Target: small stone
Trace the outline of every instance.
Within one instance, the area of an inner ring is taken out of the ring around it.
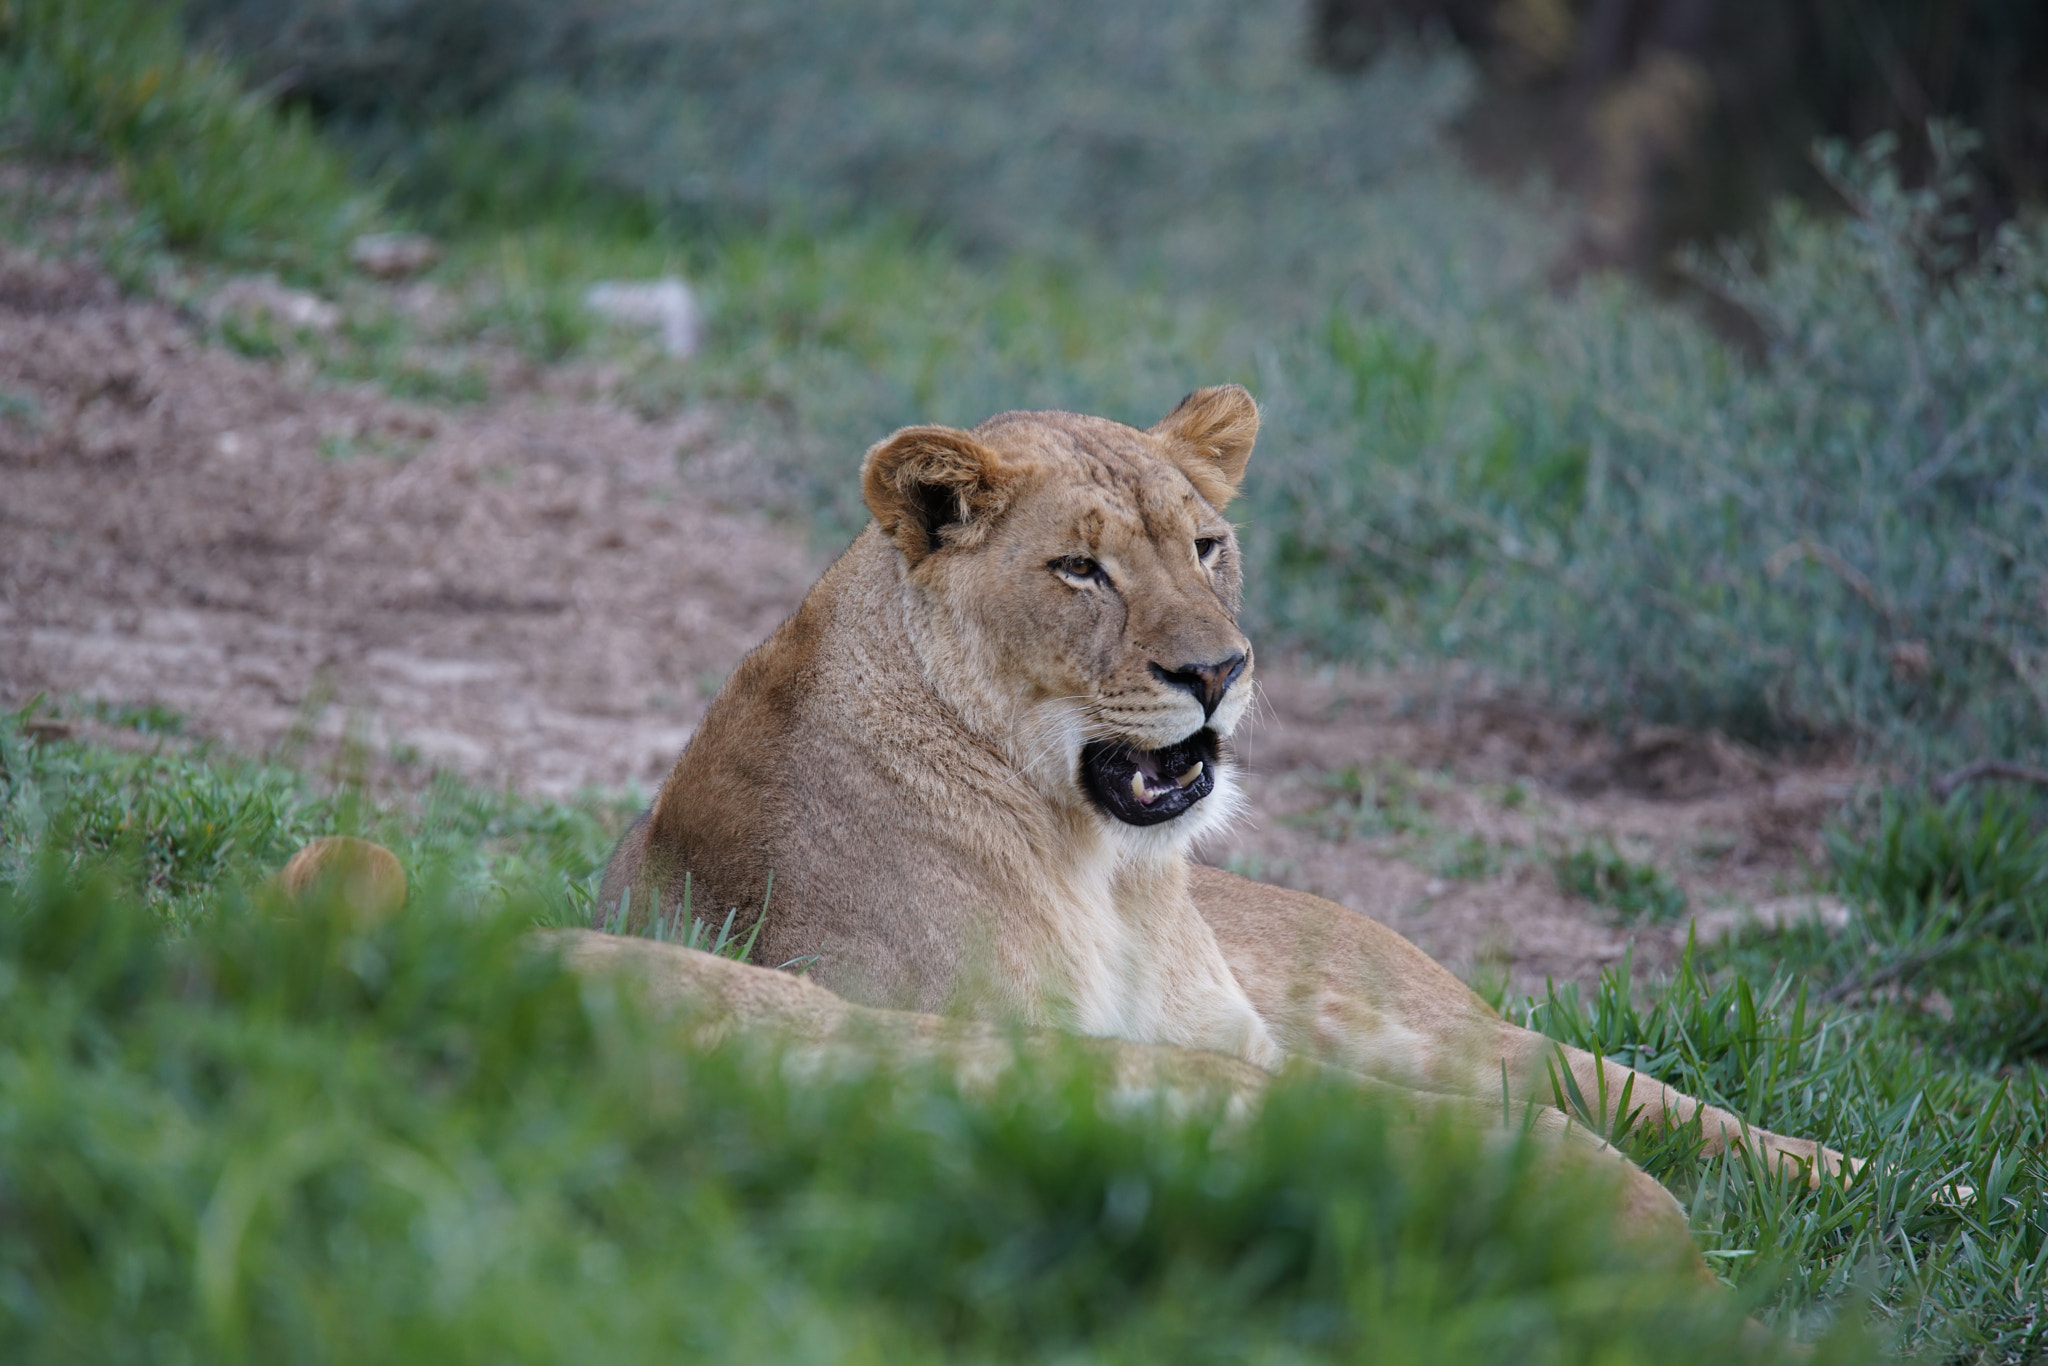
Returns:
[[[380,232],[357,237],[352,243],[349,252],[351,263],[365,273],[381,280],[401,280],[420,274],[434,265],[440,258],[440,248],[434,240],[422,234],[405,232]]]
[[[586,308],[613,322],[652,327],[659,331],[664,349],[671,357],[686,358],[695,353],[701,342],[701,315],[692,289],[680,278],[666,277],[645,281],[605,281],[591,285],[585,296]]]
[[[205,311],[216,323],[229,316],[245,318],[267,317],[272,323],[292,329],[327,333],[340,322],[340,310],[333,304],[309,292],[291,288],[268,276],[246,276],[229,281],[206,302]]]

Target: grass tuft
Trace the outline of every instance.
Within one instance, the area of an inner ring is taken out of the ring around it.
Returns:
[[[416,881],[446,888],[449,896],[494,906],[516,898],[535,907],[549,925],[588,925],[591,919],[592,883],[632,810],[632,801],[595,796],[570,804],[478,789],[438,775],[416,799],[373,801],[343,764],[325,791],[298,770],[214,752],[155,725],[157,708],[132,709],[158,747],[137,752],[45,736],[37,727],[38,705],[0,717],[0,878],[25,879],[41,860],[60,856],[68,877],[108,879],[174,925],[188,924],[219,896],[253,888],[313,837],[356,834],[392,847]],[[89,708],[114,720],[122,709]]]
[[[1597,841],[1553,855],[1551,863],[1559,888],[1568,894],[1617,911],[1626,922],[1674,923],[1685,915],[1689,904],[1687,894],[1657,867],[1628,859],[1607,842]]]
[[[1670,982],[1640,999],[1626,966],[1604,975],[1589,1000],[1570,984],[1510,1006],[1509,1015],[1566,1043],[1603,1054],[1777,1132],[1815,1138],[1870,1164],[1847,1188],[1767,1176],[1742,1154],[1702,1160],[1696,1133],[1635,1127],[1618,1138],[1625,1150],[1680,1193],[1717,1269],[1744,1285],[1769,1286],[1772,1313],[1784,1322],[1816,1322],[1847,1297],[1870,1292],[1899,1347],[1936,1348],[1941,1359],[1976,1362],[2027,1362],[2048,1346],[2048,1157],[2048,1076],[2039,1065],[1976,1067],[1928,1047],[1909,1014],[1882,1006],[1851,1011],[1819,1004],[1803,965],[1784,970],[1784,945],[1767,948],[1781,970],[1745,973],[1709,972],[1704,956],[1688,951]],[[1957,1185],[1973,1187],[1975,1198],[1956,1200],[1950,1192]]]
[[[378,196],[363,189],[303,116],[281,116],[243,88],[235,71],[217,57],[188,51],[176,7],[143,0],[11,0],[0,8],[0,133],[19,147],[46,157],[92,156],[112,159],[132,200],[169,247],[198,250],[239,265],[272,268],[304,280],[328,279],[342,267],[347,242],[374,214]]]

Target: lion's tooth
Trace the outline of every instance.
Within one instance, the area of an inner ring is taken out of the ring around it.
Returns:
[[[1149,804],[1151,798],[1148,793],[1142,772],[1134,772],[1131,782],[1131,786],[1134,796],[1140,803]]]
[[[1196,761],[1191,767],[1175,779],[1178,788],[1185,788],[1192,784],[1202,773],[1205,765],[1202,761]]]

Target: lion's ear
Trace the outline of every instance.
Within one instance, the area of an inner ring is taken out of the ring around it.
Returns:
[[[1246,388],[1232,384],[1198,389],[1183,399],[1150,433],[1168,442],[1171,456],[1205,499],[1220,509],[1236,495],[1261,424],[1256,403]]]
[[[863,498],[881,529],[896,543],[910,566],[944,547],[969,543],[1005,501],[1009,475],[998,456],[966,432],[939,426],[917,426],[902,429],[869,450],[863,465]]]

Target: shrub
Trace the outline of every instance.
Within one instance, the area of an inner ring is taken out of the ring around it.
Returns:
[[[236,263],[276,268],[317,279],[339,267],[348,236],[365,222],[376,201],[353,182],[340,159],[317,139],[305,118],[279,118],[219,60],[187,52],[175,9],[145,0],[12,0],[0,8],[0,125],[10,139],[41,155],[102,155],[114,161],[132,198],[171,246],[197,249]]]
[[[1566,893],[1615,910],[1628,921],[1672,922],[1683,916],[1689,904],[1685,892],[1655,866],[1633,862],[1602,841],[1558,853],[1551,862],[1559,887]]]
[[[1822,154],[1855,211],[1844,223],[1783,210],[1767,243],[1767,272],[1734,252],[1702,270],[1761,323],[1772,343],[1762,364],[1746,365],[1698,326],[1612,282],[1487,313],[1417,305],[1364,331],[1344,318],[1291,350],[1266,391],[1281,436],[1251,487],[1252,578],[1266,625],[1333,650],[1473,654],[1587,709],[1713,725],[1762,742],[1841,734],[1910,762],[2035,753],[2048,741],[2048,463],[2048,396],[2036,382],[2048,343],[2048,237],[2038,225],[2008,227],[1982,262],[1958,266],[1944,237],[1967,180],[1956,170],[1930,190],[1902,187],[1882,144]]]
[[[1859,908],[1854,933],[1821,958],[1839,996],[1901,996],[1923,1030],[1971,1056],[1993,1062],[2048,1053],[2048,836],[2039,803],[1997,789],[1958,792],[1944,802],[1925,795],[1886,794],[1875,813],[1830,832],[1837,887]]]
[[[494,172],[544,161],[584,184],[641,202],[682,221],[830,223],[847,214],[895,216],[944,233],[982,260],[1017,252],[1064,261],[1106,252],[1124,267],[1206,289],[1237,285],[1268,299],[1280,287],[1313,298],[1328,255],[1348,240],[1361,191],[1420,149],[1463,101],[1470,79],[1459,63],[1399,58],[1365,81],[1336,79],[1305,62],[1305,16],[1247,0],[1037,0],[760,0],[742,7],[705,0],[592,0],[572,6],[463,0],[194,0],[189,9],[196,31],[226,37],[259,74],[326,117],[413,193],[439,201],[450,178],[473,184],[475,171],[447,154],[481,136],[509,154],[490,159]]]

